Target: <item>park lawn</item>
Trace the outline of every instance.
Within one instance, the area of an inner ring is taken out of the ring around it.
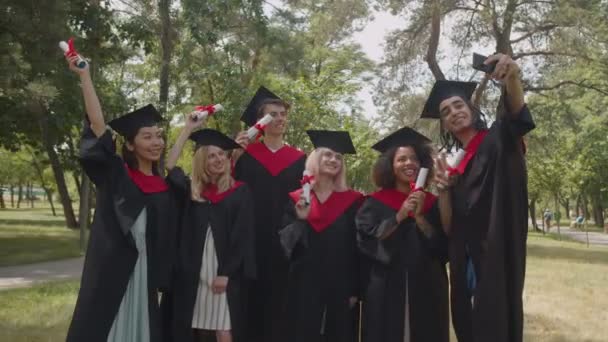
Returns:
[[[524,301],[526,314],[525,341],[538,342],[559,342],[563,341],[592,342],[606,341],[608,334],[608,309],[608,298],[605,294],[605,286],[608,282],[608,248],[596,247],[587,248],[584,244],[571,241],[559,241],[554,237],[531,233],[529,238],[527,271]],[[0,292],[0,342],[63,342],[75,302],[78,283],[71,281],[38,285],[28,289],[19,289]]]
[[[33,263],[67,258],[80,256],[78,231],[67,229],[60,212],[56,218],[52,216],[50,209],[44,207],[31,209],[0,209],[0,267]]]

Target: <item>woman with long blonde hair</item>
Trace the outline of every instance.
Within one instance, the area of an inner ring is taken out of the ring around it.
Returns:
[[[287,301],[289,341],[316,342],[320,341],[345,342],[354,341],[355,333],[353,309],[357,301],[359,277],[355,222],[355,216],[363,197],[361,193],[348,188],[346,182],[346,167],[344,161],[344,154],[349,153],[354,154],[355,150],[348,132],[338,131],[307,131],[315,148],[306,161],[307,176],[303,179],[303,183],[309,182],[312,184],[309,199],[302,189],[290,193],[291,202],[287,206],[284,228],[280,232],[280,239],[283,250],[290,261],[288,280]]]
[[[178,240],[176,269],[170,298],[165,302],[170,336],[169,340],[194,342],[204,340],[205,331],[214,331],[218,342],[244,341],[244,326],[246,322],[243,291],[244,280],[256,277],[252,242],[252,226],[253,218],[252,201],[249,189],[244,183],[235,181],[231,175],[231,165],[227,152],[239,146],[236,142],[218,131],[210,129],[203,129],[193,133],[194,129],[203,123],[193,115],[189,115],[185,126],[172,149],[167,162],[169,184],[180,197],[181,220]],[[188,137],[196,143],[192,164],[191,179],[175,164]]]

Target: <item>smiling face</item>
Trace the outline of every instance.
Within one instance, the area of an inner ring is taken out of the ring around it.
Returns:
[[[278,104],[266,104],[263,111],[263,115],[270,114],[273,118],[272,122],[268,124],[265,130],[265,134],[275,136],[282,135],[286,132],[288,120],[288,114],[287,109],[285,106]]]
[[[149,127],[141,127],[131,142],[127,142],[127,149],[132,152],[139,159],[154,162],[159,161],[162,155],[165,145],[162,133],[163,133],[162,129],[156,126]]]
[[[393,159],[393,171],[395,178],[396,182],[402,184],[408,184],[415,181],[420,167],[420,162],[413,147],[406,146],[408,147],[400,147],[396,150],[395,155]]]
[[[210,145],[206,147],[207,151],[206,157],[205,168],[206,173],[212,178],[216,178],[221,176],[225,171],[227,166],[226,164],[228,160],[226,151],[216,146]]]
[[[470,128],[473,124],[473,115],[471,109],[462,97],[458,96],[453,96],[442,101],[439,106],[440,111],[441,121],[446,130],[452,134],[456,134],[466,129]]]
[[[323,174],[329,176],[333,178],[337,177],[340,173],[343,165],[343,155],[334,151],[330,149],[323,149],[320,156],[319,165],[319,174]]]

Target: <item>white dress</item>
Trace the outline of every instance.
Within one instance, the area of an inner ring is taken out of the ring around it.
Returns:
[[[192,328],[208,330],[231,330],[231,323],[229,309],[226,292],[219,294],[212,293],[212,282],[217,276],[218,262],[211,227],[208,227],[203,250],[199,284],[193,313]]]

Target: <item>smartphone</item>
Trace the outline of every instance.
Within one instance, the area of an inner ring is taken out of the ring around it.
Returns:
[[[474,69],[485,72],[490,74],[493,73],[496,66],[497,62],[492,63],[488,65],[484,64],[485,60],[489,57],[474,53],[473,56],[473,63],[472,65]]]

